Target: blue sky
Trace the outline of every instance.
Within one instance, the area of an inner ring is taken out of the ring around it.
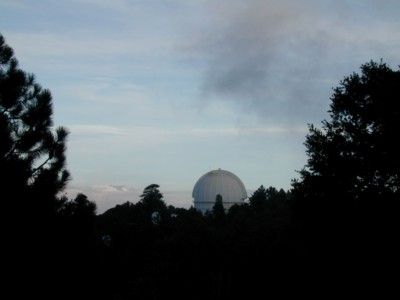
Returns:
[[[327,118],[332,91],[346,75],[359,71],[360,66],[368,61],[381,59],[395,70],[400,63],[400,2],[396,0],[306,0],[302,1],[288,0],[190,0],[82,0],[56,1],[0,0],[0,31],[13,49],[22,69],[36,75],[37,82],[52,92],[54,103],[54,124],[70,129],[67,158],[72,178],[65,193],[71,198],[81,191],[97,203],[99,213],[127,201],[136,202],[145,187],[153,183],[159,184],[167,204],[187,208],[192,205],[191,191],[197,179],[210,170],[220,168],[233,172],[241,178],[250,194],[261,185],[287,189],[307,160],[304,144],[308,123],[320,126],[322,120]]]

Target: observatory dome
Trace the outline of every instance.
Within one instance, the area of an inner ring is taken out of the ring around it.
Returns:
[[[204,213],[208,210],[211,211],[215,203],[216,197],[219,193],[222,197],[223,205],[225,209],[229,209],[233,204],[242,204],[247,197],[247,193],[244,185],[240,179],[234,174],[225,170],[217,169],[219,170],[213,170],[200,177],[193,188],[192,196],[194,199],[194,207]]]

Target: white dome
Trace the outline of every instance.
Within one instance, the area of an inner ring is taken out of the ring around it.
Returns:
[[[209,210],[211,211],[215,203],[216,197],[219,193],[222,197],[223,205],[225,209],[229,209],[233,204],[242,204],[247,197],[247,193],[244,185],[240,179],[234,174],[228,171],[217,169],[209,172],[203,175],[196,183],[193,189],[192,196],[194,199],[194,207],[203,212]]]

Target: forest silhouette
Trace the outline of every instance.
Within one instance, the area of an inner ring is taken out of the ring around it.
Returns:
[[[361,65],[360,72],[345,77],[333,91],[329,113],[331,120],[323,120],[321,128],[311,124],[305,140],[307,163],[287,191],[261,185],[243,205],[235,205],[227,211],[223,209],[223,197],[218,194],[214,208],[204,215],[192,207],[187,209],[166,205],[159,184],[153,183],[146,187],[137,203],[126,202],[97,215],[95,202],[82,193],[70,200],[63,192],[70,178],[66,165],[66,149],[68,130],[63,127],[53,128],[52,94],[36,82],[34,75],[21,70],[12,50],[0,33],[0,188],[5,237],[3,241],[2,261],[7,261],[5,286],[12,292],[13,298],[69,299],[221,299],[244,297],[248,299],[293,296],[313,297],[377,295],[381,297],[395,290],[397,284],[391,274],[396,273],[400,179],[400,168],[398,134],[400,127],[400,72],[393,70],[383,62],[371,61]]]

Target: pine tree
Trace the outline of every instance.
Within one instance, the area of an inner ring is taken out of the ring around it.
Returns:
[[[4,37],[0,33],[0,171],[1,175],[0,186],[2,204],[14,211],[27,211],[32,215],[34,209],[43,213],[54,213],[56,206],[57,194],[63,190],[69,178],[69,172],[65,169],[66,158],[65,154],[68,131],[63,127],[53,128],[53,109],[52,96],[49,90],[43,88],[37,83],[33,74],[29,74],[20,69],[12,48],[6,44]]]
[[[22,297],[21,293],[29,293],[29,297],[38,297],[45,299],[54,297],[52,290],[56,290],[60,299],[67,298],[67,290],[73,294],[76,290],[73,284],[66,288],[67,277],[77,265],[69,255],[66,240],[70,230],[63,231],[62,218],[58,213],[62,201],[59,195],[65,187],[70,175],[66,168],[66,143],[69,132],[63,127],[54,127],[52,95],[49,90],[43,88],[35,81],[35,76],[20,69],[12,48],[6,44],[4,37],[0,33],[0,203],[2,207],[2,221],[4,225],[3,254],[11,263],[9,269],[4,270],[8,275],[8,281],[5,285]]]

